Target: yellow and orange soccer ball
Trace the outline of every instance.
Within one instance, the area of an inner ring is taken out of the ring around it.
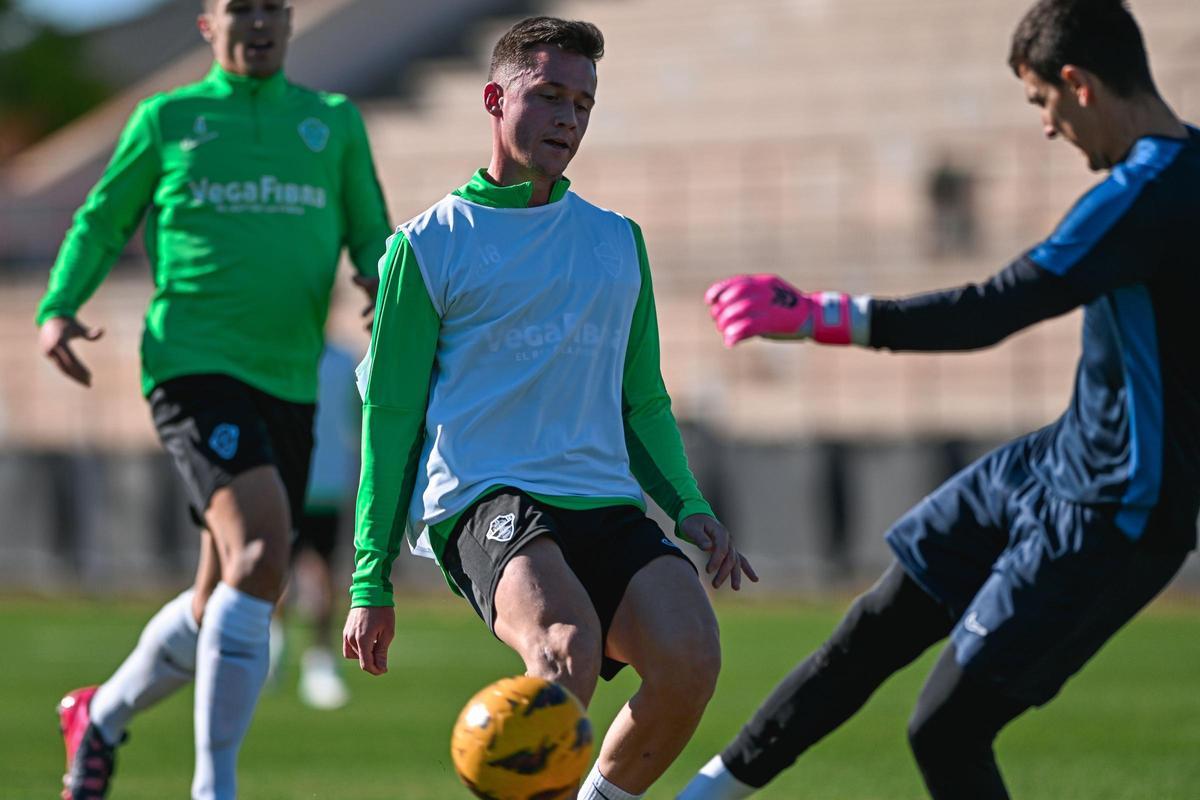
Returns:
[[[578,786],[590,764],[594,736],[585,709],[576,697],[559,684],[536,677],[518,676],[502,679],[486,687],[469,700],[457,719],[451,739],[451,754],[458,775],[475,796],[484,800],[567,800],[574,797]]]

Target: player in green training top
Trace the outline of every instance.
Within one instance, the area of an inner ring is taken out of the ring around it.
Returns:
[[[538,16],[516,24],[496,45],[482,101],[492,123],[491,165],[392,236],[385,256],[371,348],[358,373],[364,401],[363,458],[356,523],[356,563],[344,653],[371,674],[385,673],[395,622],[389,573],[409,522],[428,531],[411,545],[436,557],[447,577],[499,638],[523,658],[528,674],[559,681],[588,704],[600,675],[608,679],[628,663],[643,682],[611,727],[580,798],[640,798],[689,741],[716,683],[720,659],[716,620],[695,570],[672,541],[644,514],[643,488],[676,520],[678,534],[705,549],[714,587],[756,577],[700,493],[688,466],[659,367],[657,323],[646,250],[636,223],[579,199],[563,176],[586,131],[596,92],[596,62],[604,51],[601,33],[589,24]]]
[[[281,70],[291,29],[291,7],[283,0],[206,0],[198,24],[217,61],[203,81],[143,100],[128,122],[109,165],[78,213],[64,242],[37,315],[42,350],[68,377],[89,386],[91,375],[72,349],[73,341],[100,338],[76,317],[143,216],[155,290],[147,312],[142,343],[143,386],[158,432],[187,486],[193,514],[204,527],[196,585],[165,606],[148,624],[133,652],[105,684],[70,692],[59,707],[68,763],[64,796],[76,800],[106,795],[114,754],[131,716],[195,679],[195,769],[192,798],[234,798],[236,757],[268,668],[268,624],[287,572],[292,523],[301,510],[309,465],[317,369],[331,290],[341,249],[347,247],[359,274],[354,280],[375,300],[376,267],[390,228],[359,112],[344,97],[312,91],[289,83]]]

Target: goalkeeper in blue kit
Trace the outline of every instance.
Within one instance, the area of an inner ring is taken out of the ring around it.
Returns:
[[[897,560],[854,605],[827,642],[785,678],[732,743],[708,763],[679,797],[689,800],[748,798],[856,712],[883,681],[944,637],[950,639],[921,692],[908,731],[911,748],[932,798],[986,800],[1008,796],[994,757],[993,740],[1004,726],[1031,707],[1047,703],[1108,639],[1167,585],[1195,545],[1200,496],[1200,374],[1195,367],[1194,299],[1199,295],[1200,131],[1181,122],[1157,93],[1138,26],[1121,0],[1041,0],[1026,15],[1014,34],[1009,62],[1041,116],[1046,138],[1064,137],[1086,155],[1090,168],[1110,175],[1078,201],[1050,236],[984,283],[895,300],[832,293],[806,294],[774,275],[738,276],[711,287],[706,299],[728,346],[754,335],[901,351],[962,351],[990,346],[1030,325],[1084,306],[1083,343],[1071,404],[1059,420],[988,454],[940,487],[899,520],[885,536]]]

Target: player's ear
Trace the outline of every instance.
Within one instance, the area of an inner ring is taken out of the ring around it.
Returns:
[[[197,28],[205,41],[211,43],[212,39],[211,19],[207,12],[197,16],[196,22]]]
[[[499,83],[492,81],[485,85],[483,92],[483,104],[486,111],[491,115],[495,117],[500,117],[502,112],[504,93],[504,89]]]
[[[1073,94],[1078,104],[1082,107],[1088,107],[1094,98],[1094,76],[1086,70],[1070,64],[1065,64],[1060,71],[1060,76],[1066,89]]]

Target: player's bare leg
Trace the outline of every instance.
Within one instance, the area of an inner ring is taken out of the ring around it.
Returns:
[[[547,536],[540,536],[524,546],[506,565],[497,586],[494,602],[496,616],[494,631],[498,638],[517,652],[524,660],[527,674],[558,682],[570,690],[587,707],[594,692],[601,665],[601,629],[599,619],[585,590],[566,563],[557,544]]]
[[[236,757],[267,674],[270,618],[286,578],[291,522],[285,490],[274,466],[261,466],[243,473],[213,494],[205,519],[212,533],[221,567],[221,578],[204,608],[204,622],[197,644],[195,713],[196,766],[191,794],[199,800],[223,800],[236,797]]]
[[[291,528],[291,521],[286,492],[274,466],[262,466],[248,470],[214,493],[205,516],[206,523],[213,536],[220,565],[221,583],[273,604],[281,596],[287,573]]]
[[[349,702],[349,692],[337,669],[337,662],[332,648],[333,636],[332,620],[334,601],[337,592],[330,557],[312,548],[303,548],[295,558],[289,592],[295,599],[295,604],[311,630],[312,638],[301,657],[300,666],[299,695],[302,702],[311,707],[322,709],[337,709]],[[271,645],[275,646],[274,631]]]
[[[714,691],[720,667],[719,629],[711,605],[693,569],[679,557],[663,556],[650,563],[634,576],[614,617],[607,639],[607,655],[631,665],[642,678],[642,685],[614,720],[603,742],[596,768],[604,780],[631,796],[640,796],[661,776],[691,738]]]
[[[220,562],[212,533],[206,529],[201,532],[201,544],[197,570],[192,593],[192,609],[193,617],[198,625],[202,622],[204,609],[208,601],[220,580],[221,574]]]

